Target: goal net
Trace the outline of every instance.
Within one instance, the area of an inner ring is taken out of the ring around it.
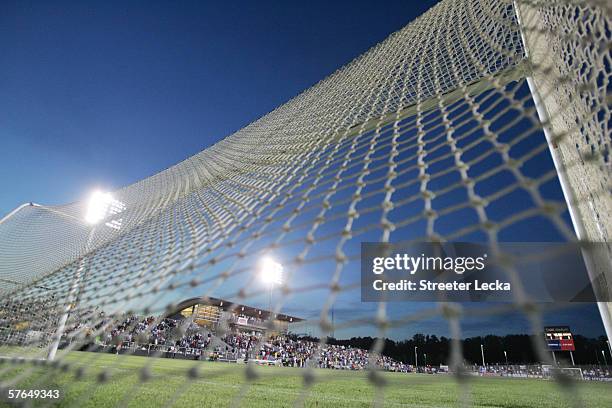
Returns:
[[[542,369],[543,378],[548,379],[555,379],[555,374],[558,375],[561,373],[571,378],[578,380],[583,380],[584,378],[583,373],[581,368],[575,367],[568,367],[558,368],[548,365],[544,365]]]
[[[261,118],[197,154],[157,174],[110,193],[98,193],[89,201],[51,207],[28,202],[0,221],[0,339],[3,356],[47,358],[49,348],[59,347],[53,365],[75,373],[100,353],[83,353],[68,360],[70,350],[113,348],[120,355],[145,353],[160,357],[183,351],[174,341],[187,335],[214,339],[190,348],[203,355],[229,345],[227,318],[261,323],[263,335],[240,354],[215,357],[241,361],[262,357],[248,354],[271,341],[290,319],[304,320],[292,331],[313,334],[311,362],[325,354],[327,335],[342,337],[361,327],[379,338],[363,357],[379,402],[385,386],[377,371],[398,363],[383,359],[384,336],[428,318],[446,320],[452,341],[449,368],[461,380],[462,353],[460,344],[462,321],[474,314],[485,316],[514,310],[524,313],[535,333],[541,331],[541,309],[520,296],[508,306],[476,310],[447,303],[412,306],[380,303],[358,308],[360,290],[359,263],[361,242],[484,242],[494,248],[502,241],[607,242],[607,253],[586,256],[589,269],[608,272],[598,275],[597,292],[610,295],[610,230],[612,226],[609,95],[611,67],[610,3],[603,1],[540,1],[446,0],[317,84]],[[274,288],[261,284],[258,274],[265,256],[282,263],[283,277]],[[35,374],[34,368],[22,369],[18,377],[9,375],[21,361],[8,359],[0,368],[4,387]],[[159,332],[167,317],[188,309],[184,320],[151,346],[151,331]],[[303,367],[304,387],[293,400],[304,402],[317,375],[311,363],[292,362]],[[224,313],[195,308],[198,302],[180,303],[194,297],[219,307]],[[605,326],[610,328],[610,304],[598,303]],[[52,370],[33,381],[43,384],[53,376]],[[542,344],[536,344],[543,363],[549,358]],[[245,305],[259,312],[261,322],[244,310]],[[239,393],[233,404],[242,405],[247,391]],[[464,404],[469,404],[469,387],[465,387]],[[247,388],[253,379],[246,365]],[[150,363],[143,359],[143,374]]]

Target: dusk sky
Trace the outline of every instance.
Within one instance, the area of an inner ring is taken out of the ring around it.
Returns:
[[[84,199],[94,189],[113,190],[156,173],[200,151],[260,117],[343,66],[427,10],[437,2],[375,1],[243,2],[95,2],[52,2],[0,1],[0,138],[2,144],[0,212],[2,216],[22,203],[31,201],[52,206]],[[596,307],[587,303],[545,316],[549,324],[569,324],[576,332],[595,337],[604,333]],[[465,321],[464,335],[525,332],[528,328],[525,318],[517,313]],[[441,319],[424,321],[392,334],[398,338],[420,332],[448,335],[446,323]],[[356,306],[347,297],[337,310],[339,320]],[[316,307],[302,312],[307,317],[316,317]],[[355,330],[342,333],[347,336],[360,334]]]
[[[255,120],[335,71],[428,9],[434,2],[387,1],[384,8],[375,2],[211,2],[54,2],[2,1],[0,5],[0,90],[0,130],[3,143],[1,170],[3,193],[0,197],[0,213],[5,214],[22,203],[32,201],[49,205],[79,200],[98,187],[112,190],[151,175],[188,157]]]

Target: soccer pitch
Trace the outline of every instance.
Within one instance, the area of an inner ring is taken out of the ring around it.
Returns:
[[[382,395],[376,396],[376,390],[365,372],[314,370],[314,383],[305,387],[303,369],[274,367],[255,367],[251,370],[245,370],[244,366],[235,364],[165,359],[95,353],[72,352],[63,360],[63,364],[52,368],[29,363],[0,365],[1,380],[23,378],[12,388],[25,389],[60,389],[62,401],[36,400],[33,406],[70,406],[87,407],[136,406],[219,407],[235,405],[253,407],[289,407],[301,401],[308,407],[341,407],[372,406],[374,401],[380,401],[384,406],[427,407],[443,407],[460,405],[462,393],[460,387],[467,387],[469,401],[476,407],[570,407],[571,403],[566,390],[552,381],[502,378],[472,378],[460,386],[451,376],[393,373],[381,373],[385,384]],[[612,384],[583,382],[578,384],[572,393],[577,393],[583,407],[612,407]],[[143,375],[143,366],[149,366],[150,370]]]

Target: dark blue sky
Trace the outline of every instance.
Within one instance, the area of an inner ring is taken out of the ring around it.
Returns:
[[[0,131],[2,146],[0,213],[4,214],[24,201],[57,204],[80,199],[96,186],[114,189],[157,172],[199,151],[263,115],[336,70],[428,9],[433,2],[388,1],[383,8],[379,2],[188,2],[12,2],[2,1],[0,5],[0,90]]]
[[[4,215],[19,204],[30,201],[46,204],[60,204],[84,198],[95,188],[112,190],[151,175],[203,149],[268,112],[317,82],[402,27],[432,6],[435,2],[380,1],[236,2],[52,2],[2,1],[0,6],[0,136],[2,143],[0,214]],[[583,305],[552,320],[552,324],[565,323],[581,325],[576,330],[589,335],[599,335],[602,329],[594,305]],[[523,331],[527,325],[522,317],[511,315],[501,322],[498,317],[476,322],[466,333]],[[416,330],[445,335],[446,323],[438,319],[422,323]]]

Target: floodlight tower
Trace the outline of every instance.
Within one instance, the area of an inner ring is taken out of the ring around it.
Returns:
[[[260,263],[260,277],[262,281],[268,286],[269,294],[269,305],[268,309],[270,314],[270,319],[272,316],[272,292],[274,287],[282,285],[283,273],[283,266],[272,258],[270,257],[264,257]]]
[[[84,255],[90,251],[97,226],[111,214],[116,214],[124,209],[124,204],[114,199],[110,193],[104,193],[100,191],[96,191],[91,194],[84,219],[85,223],[90,226],[90,229],[84,250]],[[76,271],[73,280],[67,299],[63,314],[60,318],[56,332],[52,340],[47,356],[48,361],[54,360],[58,348],[63,334],[68,317],[73,307],[73,303],[77,301],[77,294],[81,279],[85,269],[85,259],[82,258]],[[104,223],[109,227],[118,229],[117,224],[109,223]]]

